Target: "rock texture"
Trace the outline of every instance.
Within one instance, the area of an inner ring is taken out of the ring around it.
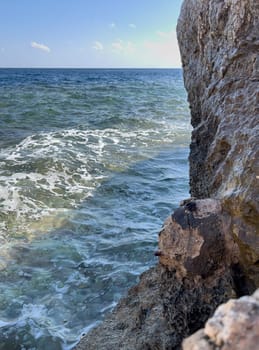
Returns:
[[[207,321],[205,328],[197,332],[190,337],[184,340],[183,345],[183,350],[249,350],[258,349],[259,339],[259,288],[252,297],[246,296],[236,300],[231,300],[219,307],[218,308],[212,318]]]
[[[192,197],[201,198],[216,198],[221,199],[224,209],[232,216],[232,225],[231,230],[239,246],[241,253],[241,263],[246,275],[253,281],[254,285],[259,286],[259,106],[259,0],[205,0],[201,1],[191,0],[184,0],[177,29],[184,73],[184,79],[190,105],[193,128],[190,157],[190,184]]]
[[[204,279],[215,274],[218,269],[220,275],[227,268],[233,264],[238,263],[239,255],[238,247],[234,242],[230,234],[230,218],[222,212],[221,204],[218,200],[208,199],[203,200],[194,200],[179,208],[166,221],[164,227],[159,234],[159,249],[160,263],[165,266],[170,270],[174,269],[178,277],[181,278],[188,276],[199,276]]]
[[[101,325],[93,330],[82,339],[76,349],[101,350],[126,350],[155,349],[159,350],[180,349],[183,338],[191,334],[201,328],[214,311],[216,307],[229,298],[238,295],[242,291],[236,283],[236,269],[239,251],[229,232],[230,217],[223,212],[219,201],[208,199],[188,202],[178,209],[167,220],[159,235],[159,250],[156,254],[160,262],[157,267],[151,269],[142,275],[139,284],[131,289],[127,295]]]

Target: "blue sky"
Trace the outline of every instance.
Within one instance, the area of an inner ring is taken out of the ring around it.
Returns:
[[[180,67],[180,60],[175,31],[182,0],[0,0],[0,67],[159,67]]]

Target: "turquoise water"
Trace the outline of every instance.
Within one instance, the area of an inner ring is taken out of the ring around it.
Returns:
[[[190,132],[189,111],[180,70],[146,70],[0,69],[0,309],[0,349],[70,349],[86,331],[102,320],[105,314],[114,307],[119,299],[138,279],[139,274],[157,261],[153,254],[157,246],[157,234],[164,220],[184,197],[188,197],[188,159]]]

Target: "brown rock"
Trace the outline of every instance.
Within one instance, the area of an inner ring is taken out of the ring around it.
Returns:
[[[202,329],[183,341],[183,350],[246,350],[254,350],[259,348],[259,288],[253,296],[245,296],[236,300],[230,300],[225,304],[218,307],[213,316],[207,322],[204,329]]]
[[[214,275],[217,269],[219,274],[223,274],[223,271],[231,265],[238,263],[238,249],[229,233],[230,229],[230,220],[229,216],[223,213],[220,202],[212,199],[206,199],[202,200],[193,200],[189,202],[175,211],[172,216],[167,219],[163,228],[159,235],[159,239],[160,263],[170,269],[175,269],[178,277],[182,278],[186,276],[199,276],[203,278]]]
[[[184,73],[184,78],[190,104],[193,129],[190,156],[190,175],[191,195],[197,198],[218,198],[232,218],[232,233],[239,246],[241,253],[241,262],[247,276],[259,287],[259,129],[259,4],[258,0],[215,1],[207,0],[202,1],[184,0],[177,28]]]

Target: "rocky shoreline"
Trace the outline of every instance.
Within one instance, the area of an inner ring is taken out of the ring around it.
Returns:
[[[129,350],[148,349],[180,349],[182,345],[184,350],[205,349],[255,349],[259,339],[259,304],[258,291],[251,297],[242,297],[253,293],[259,286],[259,179],[259,55],[259,4],[257,0],[228,0],[224,1],[208,0],[200,1],[184,0],[177,29],[182,60],[185,84],[190,105],[193,130],[190,150],[190,185],[192,198],[186,201],[167,219],[159,235],[159,249],[156,253],[159,263],[141,276],[139,284],[131,289],[105,321],[82,338],[76,349],[102,350],[117,349]],[[206,323],[216,310],[213,318]],[[193,334],[189,339],[182,340]]]

